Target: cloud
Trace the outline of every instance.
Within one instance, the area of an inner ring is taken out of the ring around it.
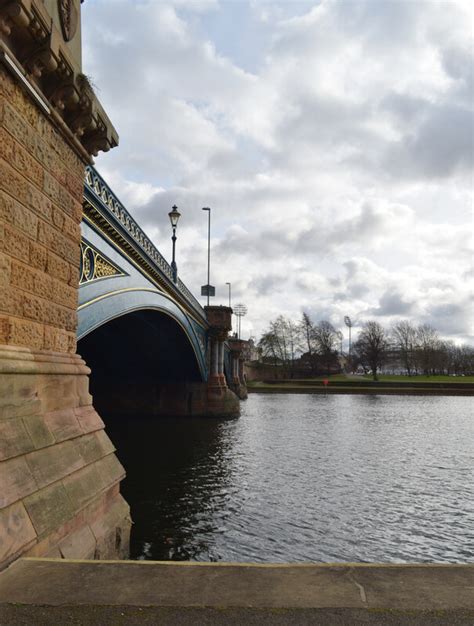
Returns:
[[[404,295],[395,291],[386,291],[381,297],[377,308],[373,309],[373,315],[380,316],[409,315],[412,311],[414,306],[414,302],[408,302],[404,299]]]
[[[471,228],[473,145],[471,10],[464,2],[437,3],[360,1],[345,3],[328,0],[291,3],[242,2],[231,6],[217,0],[140,1],[100,0],[83,5],[84,66],[99,88],[99,96],[120,134],[120,147],[98,158],[97,166],[166,257],[170,250],[168,212],[176,202],[183,216],[179,224],[177,253],[180,275],[196,294],[205,280],[207,223],[201,207],[212,206],[212,280],[217,289],[216,303],[226,303],[226,281],[232,282],[234,298],[248,304],[249,312],[243,323],[244,333],[260,334],[279,312],[298,317],[304,309],[341,327],[345,313],[361,321],[375,315],[387,324],[401,316],[430,323],[452,338],[469,336],[467,277],[472,270]]]

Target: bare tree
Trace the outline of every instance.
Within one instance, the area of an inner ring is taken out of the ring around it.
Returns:
[[[292,378],[295,365],[296,356],[300,349],[300,329],[299,325],[283,316],[279,316],[276,320],[270,322],[269,330],[263,335],[259,343],[263,356],[268,357],[273,361],[274,365],[281,364],[289,373]]]
[[[306,312],[303,312],[302,318],[300,324],[301,337],[305,347],[310,356],[314,351],[314,325],[309,316]]]
[[[378,380],[377,373],[385,360],[389,345],[386,333],[383,327],[377,321],[368,321],[363,326],[359,334],[358,339],[354,347],[358,357],[364,366],[369,368],[372,373],[374,380]]]
[[[309,365],[312,375],[315,374],[318,366],[317,349],[315,341],[315,328],[314,324],[309,316],[306,312],[303,312],[302,318],[300,324],[300,330],[301,348],[306,351],[307,356],[305,357]]]
[[[277,340],[275,336],[271,331],[266,331],[262,336],[258,344],[258,348],[261,352],[262,358],[267,359],[273,362],[273,365],[278,365],[279,358]]]
[[[460,346],[456,346],[456,366],[455,373],[458,375],[470,375],[474,374],[474,347],[466,345],[462,345]]]
[[[415,354],[417,335],[416,329],[408,320],[403,320],[394,325],[391,333],[394,345],[398,352],[402,366],[404,367],[409,377],[414,373],[416,361],[415,358]]]
[[[337,332],[331,323],[325,320],[321,320],[314,328],[314,337],[318,353],[325,366],[326,371],[329,375],[332,366],[334,366],[337,362],[337,352],[336,348],[337,342]]]
[[[416,358],[419,369],[426,375],[435,374],[440,368],[440,361],[441,363],[440,353],[442,350],[442,343],[437,330],[427,324],[422,324],[417,327],[416,332]]]

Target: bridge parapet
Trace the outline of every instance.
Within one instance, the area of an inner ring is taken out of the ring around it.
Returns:
[[[88,167],[86,171],[84,193],[84,218],[98,226],[115,240],[119,240],[119,245],[126,250],[151,277],[164,286],[187,308],[191,308],[193,312],[205,323],[206,317],[204,310],[200,304],[183,282],[178,278],[177,284],[173,280],[173,273],[170,265],[99,174],[93,167]]]

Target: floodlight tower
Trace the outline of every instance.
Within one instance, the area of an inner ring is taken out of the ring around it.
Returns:
[[[233,311],[236,316],[238,319],[238,337],[240,340],[241,336],[241,318],[245,316],[247,314],[248,310],[246,305],[239,303],[234,307]]]

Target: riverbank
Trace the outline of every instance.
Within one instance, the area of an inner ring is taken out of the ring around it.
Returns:
[[[474,619],[474,565],[405,565],[340,563],[334,564],[293,564],[259,565],[254,564],[124,561],[76,561],[45,559],[20,559],[0,575],[0,624],[107,624],[294,624],[471,624]]]
[[[353,394],[439,395],[469,396],[474,395],[474,382],[470,382],[471,376],[466,382],[453,381],[448,378],[440,381],[428,380],[424,377],[420,380],[407,379],[401,376],[399,381],[394,377],[388,377],[375,381],[365,378],[352,378],[339,376],[331,378],[280,380],[256,381],[248,383],[248,393],[278,393]]]

